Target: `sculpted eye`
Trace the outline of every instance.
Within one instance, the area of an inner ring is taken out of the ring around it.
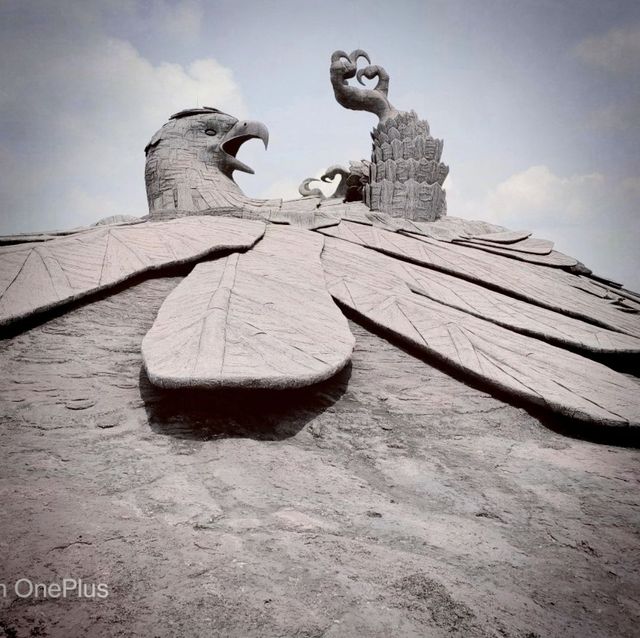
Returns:
[[[205,130],[205,134],[211,136],[215,136],[217,133],[214,129],[210,128],[208,128]]]

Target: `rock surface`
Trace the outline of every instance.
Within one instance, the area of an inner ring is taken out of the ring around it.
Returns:
[[[300,387],[329,378],[348,363],[354,343],[346,320],[326,290],[320,258],[324,237],[305,230],[270,225],[261,241],[249,252],[199,264],[164,302],[153,326],[142,342],[142,353],[148,375],[154,384],[164,387],[222,387],[277,388]]]
[[[517,241],[505,242],[503,238],[493,239],[489,238],[481,239],[475,237],[471,237],[465,241],[474,244],[483,245],[493,247],[499,247],[504,250],[509,250],[518,252],[522,252],[540,255],[547,255],[552,251],[554,244],[548,240],[527,237]]]
[[[528,246],[524,246],[522,251],[518,249],[519,243],[507,245],[505,244],[490,244],[490,242],[481,242],[462,240],[454,240],[456,244],[469,247],[510,258],[532,263],[553,267],[570,268],[578,264],[578,260],[560,252],[548,249],[546,252],[538,252],[538,243],[535,244],[536,248],[530,250]],[[546,250],[546,246],[553,243],[543,240],[530,240],[543,243],[544,247],[540,250]]]
[[[167,222],[138,224],[129,226],[101,227],[67,237],[34,244],[22,244],[0,248],[0,326],[24,319],[116,285],[136,275],[168,266],[187,263],[220,251],[235,251],[248,249],[264,234],[264,223],[217,217],[192,217]]]
[[[640,336],[640,318],[638,314],[629,314],[612,302],[616,297],[612,295],[597,297],[598,287],[581,277],[555,268],[521,262],[497,255],[490,254],[467,247],[419,236],[408,236],[356,223],[343,221],[337,226],[318,230],[323,234],[355,243],[401,259],[408,260],[482,285],[528,302],[634,336]]]
[[[599,439],[597,443],[572,438],[556,419],[546,421],[454,378],[354,324],[357,343],[351,367],[316,387],[282,393],[230,394],[165,391],[151,386],[141,370],[140,343],[177,279],[153,279],[0,342],[0,416],[3,426],[0,454],[2,583],[25,577],[47,584],[68,576],[110,586],[107,600],[0,598],[0,624],[6,635],[111,638],[122,636],[261,638],[268,636],[368,636],[545,638],[550,636],[632,638],[639,624],[640,560],[638,554],[638,451],[628,439]]]
[[[599,425],[640,427],[640,383],[591,360],[514,332],[412,292],[406,284],[387,270],[376,270],[367,278],[350,265],[349,259],[331,259],[324,262],[328,289],[335,299],[375,325],[408,342],[434,359],[527,402],[575,419]]]
[[[582,352],[640,354],[640,339],[632,336],[600,327],[494,291],[474,283],[431,269],[400,261],[374,251],[327,236],[322,256],[323,263],[337,278],[341,273],[355,281],[368,282],[385,282],[394,287],[402,289],[405,285],[413,292],[502,327],[564,347]]]

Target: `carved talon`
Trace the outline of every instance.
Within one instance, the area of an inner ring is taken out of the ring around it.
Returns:
[[[347,190],[347,179],[350,174],[349,170],[339,165],[334,165],[326,169],[325,173],[320,178],[323,182],[328,183],[332,181],[338,174],[342,177],[335,191],[331,196],[333,198],[345,198]]]
[[[368,54],[363,49],[356,49],[349,54],[340,50],[334,52],[331,57],[330,76],[336,99],[343,107],[354,110],[362,110],[374,113],[383,121],[398,114],[387,98],[389,81],[389,75],[383,67],[372,65]],[[376,87],[363,89],[349,85],[347,80],[354,77],[363,86],[362,76],[368,79],[379,78]],[[360,58],[364,58],[368,62],[368,66],[358,70],[357,63]]]
[[[298,188],[298,192],[304,197],[319,197],[322,199],[326,199],[325,195],[323,194],[321,190],[317,188],[312,189],[308,188],[310,183],[320,181],[316,178],[305,178],[302,182]]]

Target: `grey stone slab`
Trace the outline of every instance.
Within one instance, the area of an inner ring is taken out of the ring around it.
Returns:
[[[338,268],[330,261],[324,261],[328,288],[335,299],[379,327],[408,342],[429,356],[520,400],[581,421],[608,426],[640,426],[639,383],[596,362],[530,337],[525,336],[412,292],[407,285],[385,271],[375,270],[364,279],[361,271],[345,269],[344,261]]]
[[[505,230],[500,232],[489,232],[473,235],[473,239],[490,241],[494,243],[498,243],[509,244],[525,240],[530,237],[532,233],[529,231],[521,231]]]
[[[323,237],[306,230],[270,224],[263,239],[249,252],[197,265],[192,272],[166,299],[153,326],[143,340],[142,354],[150,380],[161,387],[228,387],[281,388],[305,386],[332,376],[349,361],[354,344],[347,322],[326,290],[320,259]]]
[[[315,211],[317,210],[322,199],[319,197],[313,197],[305,197],[293,200],[286,200],[282,201],[281,212],[292,213],[299,211]]]
[[[408,222],[407,226],[398,232],[403,232],[416,234],[442,241],[452,241],[456,239],[466,238],[480,232],[487,233],[499,233],[505,230],[503,227],[476,220],[468,220],[451,216],[447,216],[439,219],[434,222],[413,222],[406,220]]]
[[[190,217],[166,222],[100,227],[71,236],[38,243],[0,247],[0,325],[5,325],[78,299],[120,283],[136,275],[171,265],[189,262],[222,250],[244,250],[254,244],[262,235],[265,227],[263,223],[218,217]]]
[[[477,242],[472,242],[464,240],[452,240],[458,245],[499,255],[508,258],[546,266],[564,268],[570,268],[578,264],[578,260],[574,258],[557,251],[552,250],[546,254],[540,254],[528,251],[518,251],[510,247],[503,247],[499,244],[493,245],[486,243],[481,244]],[[512,244],[509,246],[515,246],[518,244]]]
[[[602,299],[577,287],[583,283],[580,277],[558,268],[550,268],[514,260],[508,260],[493,254],[423,237],[412,237],[367,226],[343,221],[340,225],[318,231],[324,234],[365,246],[401,259],[408,260],[482,285],[514,297],[617,331],[640,337],[640,317],[626,312],[613,304],[611,299]]]
[[[463,241],[471,244],[475,244],[493,247],[499,247],[501,250],[528,253],[536,255],[548,255],[553,249],[554,243],[548,240],[535,238],[527,238],[517,241],[507,243],[498,241],[498,243],[488,239],[478,239],[471,237]]]
[[[272,223],[281,224],[287,224],[312,230],[337,225],[340,221],[340,217],[333,212],[335,207],[330,207],[327,209],[322,209],[317,206],[322,201],[318,198],[310,197],[296,200],[284,201],[279,211],[272,213],[269,219]]]
[[[330,197],[320,201],[320,208],[344,207],[345,203],[343,198],[335,197]]]
[[[407,286],[411,291],[443,304],[517,332],[544,340],[555,345],[585,352],[608,353],[640,354],[640,339],[626,334],[609,330],[497,292],[451,275],[398,260],[378,252],[347,242],[327,237],[322,255],[323,266],[334,273],[343,272],[358,281],[367,281],[378,273],[383,273],[383,281],[394,288]]]

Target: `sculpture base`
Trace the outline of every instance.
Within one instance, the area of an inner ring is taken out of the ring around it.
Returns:
[[[364,200],[371,210],[384,212],[393,217],[399,217],[415,221],[434,221],[446,215],[446,191],[437,183],[433,184],[421,183],[411,180],[404,182],[394,182],[386,180],[369,184],[364,189]]]

